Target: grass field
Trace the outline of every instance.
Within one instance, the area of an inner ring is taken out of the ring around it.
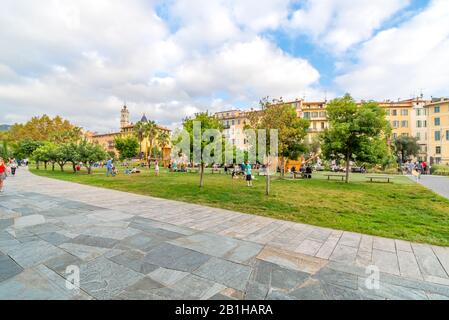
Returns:
[[[265,177],[256,177],[253,188],[247,188],[244,179],[234,180],[229,176],[217,174],[205,174],[205,188],[199,189],[199,175],[192,173],[171,173],[163,171],[159,177],[145,170],[140,174],[134,175],[119,174],[119,176],[106,178],[103,170],[95,170],[93,176],[82,173],[75,174],[68,172],[36,170],[32,169],[33,173],[43,176],[91,185],[158,197],[200,204],[269,217],[379,236],[395,238],[438,245],[449,246],[449,200],[439,196],[425,188],[412,182],[408,178],[399,176],[391,184],[379,183],[368,183],[363,175],[352,173],[350,185],[337,181],[327,181],[322,173],[315,173],[313,180],[273,180],[271,187],[271,196],[264,196]]]

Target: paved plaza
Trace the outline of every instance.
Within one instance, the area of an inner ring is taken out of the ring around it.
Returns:
[[[277,299],[449,299],[449,248],[438,247],[327,229],[212,208],[87,186],[35,176],[21,167],[17,177],[8,178],[5,192],[0,195],[0,299]],[[66,288],[67,269],[71,265],[80,270],[80,290],[71,290]],[[371,283],[367,267],[374,265],[380,270],[379,287],[366,286]]]

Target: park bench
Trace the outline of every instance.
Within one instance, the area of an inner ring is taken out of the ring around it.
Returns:
[[[344,182],[344,180],[346,177],[346,175],[338,174],[325,174],[324,177],[325,175],[328,179],[326,180],[331,180],[331,178],[340,178],[342,182],[343,180]]]
[[[385,176],[369,176],[367,177],[366,178],[371,181],[369,182],[374,182],[375,180],[379,180],[381,183],[382,181],[385,182],[386,180],[386,183],[390,183],[390,181],[394,179],[393,177]]]
[[[310,177],[310,178],[312,177],[312,173],[298,172],[292,172],[293,179],[305,179]]]

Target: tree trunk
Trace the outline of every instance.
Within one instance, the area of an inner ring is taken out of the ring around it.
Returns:
[[[348,151],[346,158],[346,183],[349,183],[349,178],[350,162],[350,157],[351,153],[349,152]]]
[[[281,178],[284,178],[285,172],[284,173],[285,169],[285,159],[282,155],[281,160]]]
[[[76,165],[73,161],[72,163],[72,167],[75,174],[76,172]]]
[[[270,193],[270,179],[269,172],[269,168],[267,165],[266,172],[266,195],[268,196]]]
[[[88,175],[92,174],[91,173],[91,165],[88,165],[87,167]]]
[[[55,171],[55,164],[56,163],[52,162],[52,171]]]
[[[36,164],[36,169],[39,170],[39,162],[37,159]]]
[[[66,164],[63,164],[59,163],[59,165],[62,173],[63,171],[64,173],[64,165]]]
[[[201,189],[204,185],[204,163],[201,163],[200,168],[200,187]]]
[[[44,167],[46,171],[47,169],[47,161],[44,161]]]

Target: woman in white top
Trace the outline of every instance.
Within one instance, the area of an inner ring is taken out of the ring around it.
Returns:
[[[154,168],[156,176],[159,176],[159,170],[160,172],[158,161],[156,161],[155,164],[155,170]]]

